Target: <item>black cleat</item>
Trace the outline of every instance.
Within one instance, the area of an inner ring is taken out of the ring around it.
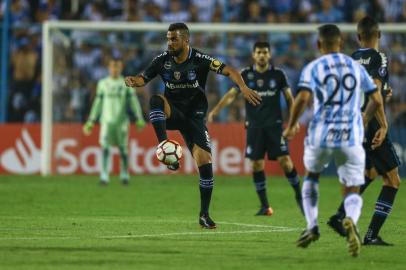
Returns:
[[[254,215],[259,216],[272,216],[273,213],[273,209],[270,207],[261,207],[257,213]]]
[[[217,227],[215,222],[210,218],[208,214],[204,214],[199,217],[199,224],[200,224],[202,228],[211,229],[215,229]]]
[[[309,230],[309,229],[304,230],[297,241],[296,244],[298,247],[307,248],[310,243],[318,240],[320,236],[319,230],[318,226],[314,226],[313,228]]]
[[[108,182],[106,181],[100,180],[99,183],[100,186],[108,186]]]
[[[178,170],[180,166],[180,163],[179,162],[175,162],[175,163],[168,165],[167,166],[168,169],[174,171]]]
[[[359,235],[358,230],[352,219],[348,217],[345,217],[342,222],[343,226],[347,233],[347,236],[348,250],[351,256],[356,257],[359,255],[361,247],[361,240]]]
[[[368,246],[393,246],[393,244],[385,242],[380,236],[376,236],[378,237],[372,239],[370,238],[365,237],[363,243],[363,245]]]
[[[129,184],[129,180],[127,179],[121,179],[121,182],[123,186],[128,186]]]
[[[342,222],[343,220],[339,215],[335,214],[336,215],[331,216],[328,221],[327,223],[329,227],[333,229],[336,233],[343,237],[346,237],[347,235],[347,233],[343,226]]]

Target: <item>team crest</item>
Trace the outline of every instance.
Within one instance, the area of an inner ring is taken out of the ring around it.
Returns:
[[[166,61],[164,64],[164,68],[168,70],[170,69],[172,65],[170,61]]]
[[[250,81],[251,80],[254,78],[254,74],[251,72],[250,71],[247,75],[247,77]]]
[[[257,83],[258,87],[263,87],[264,85],[264,80],[260,79],[256,81],[258,82]]]
[[[175,71],[174,73],[174,77],[177,81],[178,80],[181,78],[181,73],[179,71]]]
[[[212,61],[210,65],[210,69],[217,72],[221,66],[223,64],[218,60],[216,59]]]
[[[269,87],[271,88],[275,88],[276,86],[276,81],[273,79],[272,78],[269,82]]]
[[[188,79],[191,80],[195,80],[196,78],[196,72],[194,70],[190,70],[188,73]]]
[[[378,72],[381,77],[382,77],[386,76],[387,72],[387,71],[386,67],[382,67],[380,68],[379,68]]]

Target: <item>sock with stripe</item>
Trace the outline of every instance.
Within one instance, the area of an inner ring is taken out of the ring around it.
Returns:
[[[209,163],[203,165],[198,168],[199,169],[200,181],[199,187],[200,191],[201,205],[200,216],[204,215],[208,215],[209,209],[212,193],[214,183],[213,176],[213,172],[212,165],[213,164]]]
[[[368,230],[365,237],[369,239],[373,239],[377,237],[381,228],[392,209],[392,206],[394,202],[398,189],[391,187],[387,186],[383,186],[375,206],[375,211],[371,221],[369,225]]]
[[[253,180],[256,190],[258,197],[260,201],[262,209],[263,208],[269,208],[269,204],[266,191],[266,179],[264,171],[262,170],[263,171],[253,172]]]
[[[162,98],[156,95],[153,95],[150,100],[150,110],[149,117],[151,124],[152,124],[159,143],[167,139],[166,126],[166,117],[164,113],[164,102]]]
[[[318,225],[318,207],[319,187],[319,183],[318,178],[314,178],[307,176],[304,179],[302,190],[303,206],[304,211],[307,224],[307,229],[312,229],[313,227]]]

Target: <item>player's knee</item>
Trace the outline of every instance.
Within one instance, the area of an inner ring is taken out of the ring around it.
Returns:
[[[161,96],[157,95],[152,95],[150,99],[150,109],[152,110],[157,109],[164,110],[164,100]]]
[[[365,170],[365,176],[370,179],[373,180],[378,176],[378,174],[376,170],[377,169],[372,168],[372,169]]]
[[[210,153],[204,150],[199,147],[194,147],[193,152],[193,156],[195,160],[198,167],[203,166],[201,165],[207,164],[212,162]]]
[[[280,165],[284,171],[286,173],[291,172],[293,168],[293,164],[290,158],[288,157],[290,156],[283,156],[278,159]]]
[[[264,160],[254,160],[254,162],[253,160],[251,164],[252,168],[252,171],[255,172],[263,171],[264,169]]]
[[[399,175],[397,171],[398,170],[393,170],[389,172],[383,177],[384,185],[392,187],[397,189],[400,187],[400,183],[401,183]]]

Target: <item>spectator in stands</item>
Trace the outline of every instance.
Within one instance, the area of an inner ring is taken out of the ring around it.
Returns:
[[[169,3],[168,9],[163,12],[162,17],[162,21],[170,23],[175,22],[186,22],[190,20],[190,15],[187,10],[188,6],[182,6],[182,2],[179,0],[171,0]]]
[[[333,6],[332,0],[321,0],[321,6],[320,11],[311,16],[311,21],[321,23],[338,23],[343,21],[344,17],[343,18],[343,13],[338,9]]]

